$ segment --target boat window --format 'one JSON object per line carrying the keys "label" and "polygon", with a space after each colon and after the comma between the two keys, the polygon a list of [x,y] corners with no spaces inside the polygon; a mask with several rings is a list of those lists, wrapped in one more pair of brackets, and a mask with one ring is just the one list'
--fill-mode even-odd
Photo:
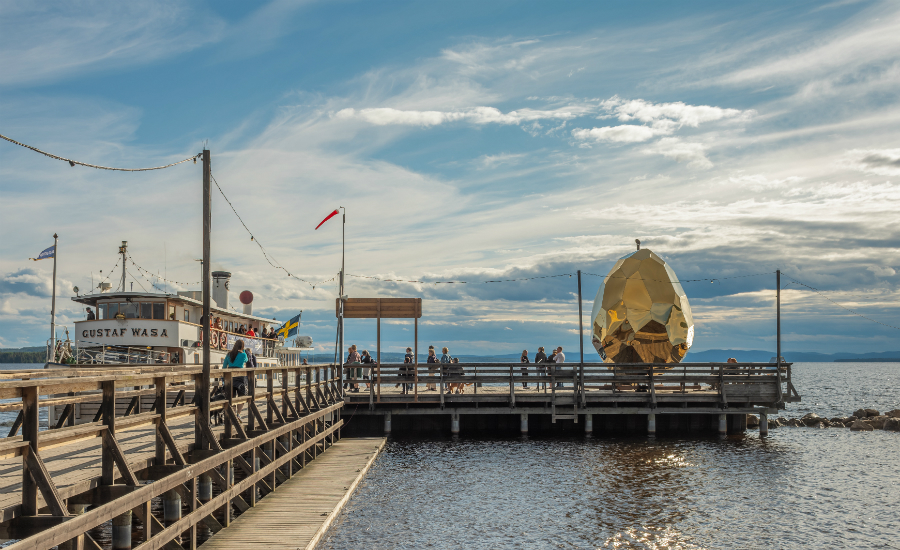
{"label": "boat window", "polygon": [[165,303],[153,303],[153,319],[164,319]]}
{"label": "boat window", "polygon": [[185,308],[184,311],[184,321],[186,322],[190,322],[190,313],[189,309]]}
{"label": "boat window", "polygon": [[100,319],[107,319],[107,304],[99,304],[97,310],[98,310],[98,314],[97,318]]}
{"label": "boat window", "polygon": [[154,304],[148,302],[140,303],[141,307],[141,318],[146,319],[152,319],[152,305]]}
{"label": "boat window", "polygon": [[[126,303],[120,305],[124,306],[124,310],[126,319],[131,319],[139,317],[139,303],[126,302]],[[120,311],[122,309],[120,306]]]}
{"label": "boat window", "polygon": [[176,309],[174,305],[169,305],[168,319],[171,320],[176,320],[176,313],[175,311]]}
{"label": "boat window", "polygon": [[109,303],[108,306],[108,319],[112,319],[115,318],[118,313],[118,308],[119,304],[117,303]]}

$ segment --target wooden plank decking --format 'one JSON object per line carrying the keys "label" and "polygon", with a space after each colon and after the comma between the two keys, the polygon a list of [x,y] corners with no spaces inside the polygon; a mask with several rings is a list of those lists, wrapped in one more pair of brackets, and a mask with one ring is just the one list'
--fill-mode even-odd
{"label": "wooden plank decking", "polygon": [[382,448],[386,440],[382,438],[341,439],[275,491],[232,522],[231,526],[214,535],[202,545],[203,550],[246,548],[286,549],[314,549],[351,496]]}

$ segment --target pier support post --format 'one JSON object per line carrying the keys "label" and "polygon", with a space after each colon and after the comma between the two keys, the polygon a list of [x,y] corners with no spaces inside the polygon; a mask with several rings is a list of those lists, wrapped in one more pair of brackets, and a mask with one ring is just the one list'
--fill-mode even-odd
{"label": "pier support post", "polygon": [[656,422],[655,413],[649,413],[647,416],[647,434],[650,436],[656,436]]}
{"label": "pier support post", "polygon": [[163,494],[163,517],[165,525],[167,526],[181,519],[181,511],[182,505],[180,493],[174,489],[172,489]]}
{"label": "pier support post", "polygon": [[585,434],[591,434],[593,430],[593,414],[585,414],[584,423],[584,430]]}
{"label": "pier support post", "polygon": [[718,414],[718,431],[719,435],[727,435],[727,414]]}
{"label": "pier support post", "polygon": [[528,414],[523,412],[520,416],[520,431],[522,435],[528,435]]}
{"label": "pier support post", "polygon": [[392,429],[391,420],[391,413],[392,412],[388,411],[384,413],[384,433],[386,436],[391,434]]}
{"label": "pier support post", "polygon": [[112,550],[130,550],[132,547],[132,511],[129,510],[112,519]]}
{"label": "pier support post", "polygon": [[200,474],[199,479],[198,500],[202,503],[209,502],[212,498],[212,477],[208,474]]}
{"label": "pier support post", "polygon": [[451,413],[451,434],[458,435],[460,431],[460,426],[459,413]]}
{"label": "pier support post", "polygon": [[[79,535],[79,536],[63,543],[58,546],[59,550],[75,550],[83,547],[83,535]],[[73,516],[78,516],[84,513],[88,505],[84,504],[69,504],[67,507],[69,514]],[[82,542],[81,546],[78,544]]]}
{"label": "pier support post", "polygon": [[768,436],[768,419],[766,413],[760,413],[759,426],[759,436]]}

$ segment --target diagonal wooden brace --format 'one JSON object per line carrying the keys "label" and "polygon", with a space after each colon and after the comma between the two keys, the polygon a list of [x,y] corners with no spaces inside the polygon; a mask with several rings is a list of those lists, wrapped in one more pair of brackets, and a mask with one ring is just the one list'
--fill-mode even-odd
{"label": "diagonal wooden brace", "polygon": [[264,432],[268,432],[268,427],[254,401],[249,401],[249,408],[251,412],[259,423],[259,429]]}
{"label": "diagonal wooden brace", "polygon": [[158,432],[164,441],[176,464],[176,465],[183,466],[187,464],[187,463],[179,449],[170,431],[164,422],[160,421],[157,425]]}
{"label": "diagonal wooden brace", "polygon": [[131,469],[124,454],[115,437],[108,430],[104,430],[102,435],[104,451],[111,453],[113,459],[126,485],[133,486],[139,485],[137,478]]}
{"label": "diagonal wooden brace", "polygon": [[59,493],[38,453],[29,446],[25,446],[22,454],[24,465],[30,475],[37,485],[47,505],[54,516],[62,516],[66,517],[70,515]]}
{"label": "diagonal wooden brace", "polygon": [[240,420],[230,404],[223,409],[228,417],[231,419],[232,425],[236,431],[239,438],[244,439],[249,439],[249,438]]}

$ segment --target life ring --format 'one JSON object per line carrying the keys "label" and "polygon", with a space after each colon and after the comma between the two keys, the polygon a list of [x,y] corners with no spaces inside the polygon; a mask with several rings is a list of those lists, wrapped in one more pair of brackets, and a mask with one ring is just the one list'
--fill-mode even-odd
{"label": "life ring", "polygon": [[218,348],[219,344],[219,336],[217,332],[211,332],[210,344],[212,348]]}
{"label": "life ring", "polygon": [[225,333],[221,333],[220,336],[220,349],[225,350],[227,350],[227,338]]}

